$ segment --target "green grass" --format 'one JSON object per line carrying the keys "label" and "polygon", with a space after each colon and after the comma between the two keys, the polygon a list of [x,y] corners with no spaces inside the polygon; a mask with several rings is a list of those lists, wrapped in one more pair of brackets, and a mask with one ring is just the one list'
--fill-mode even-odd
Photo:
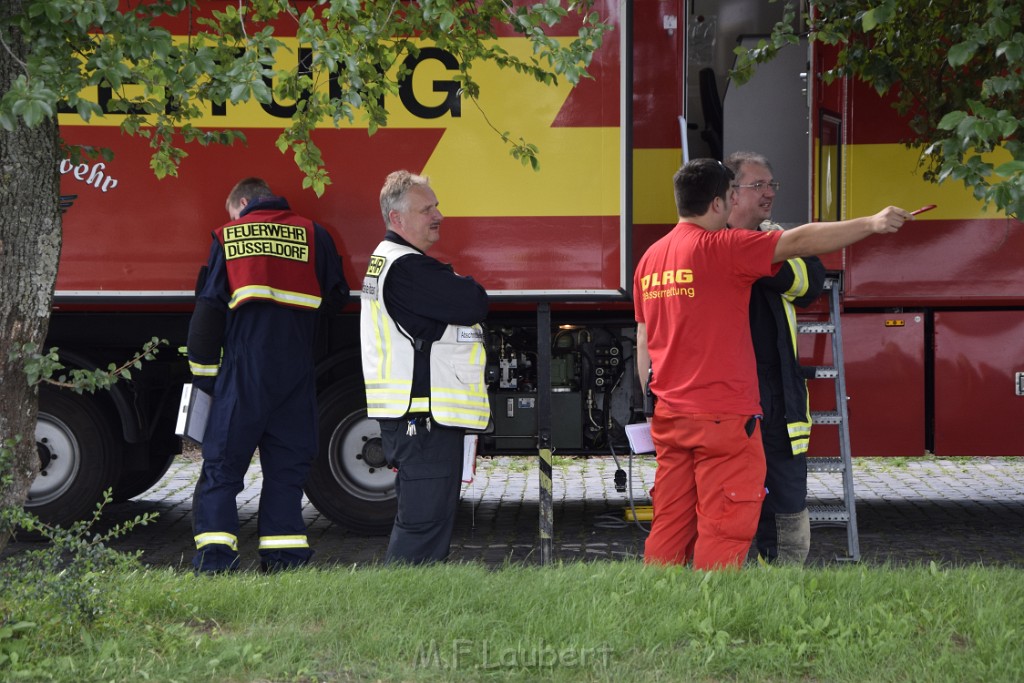
{"label": "green grass", "polygon": [[562,681],[1017,681],[1024,675],[1024,574],[1017,570],[976,567],[873,568],[858,566],[810,570],[759,567],[708,574],[681,568],[651,568],[632,561],[491,569],[478,565],[446,565],[416,568],[311,569],[269,576],[252,574],[200,578],[167,570],[114,571],[102,581],[103,609],[93,620],[68,618],[57,605],[19,599],[13,592],[0,596],[0,612],[8,628],[0,628],[0,680],[9,681],[500,681],[539,680]]}

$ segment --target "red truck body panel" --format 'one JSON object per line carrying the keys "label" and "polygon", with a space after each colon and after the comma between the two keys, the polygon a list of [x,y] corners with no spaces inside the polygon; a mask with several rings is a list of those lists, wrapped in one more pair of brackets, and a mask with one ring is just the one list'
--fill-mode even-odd
{"label": "red truck body panel", "polygon": [[[289,154],[278,153],[274,143],[287,120],[271,115],[257,105],[226,105],[226,115],[209,115],[199,125],[242,129],[248,142],[229,147],[189,145],[178,178],[156,179],[149,169],[150,150],[145,140],[121,135],[115,113],[86,126],[72,114],[61,116],[62,132],[68,143],[110,148],[116,154],[111,162],[63,166],[62,193],[79,195],[65,219],[65,246],[57,283],[58,301],[116,298],[120,294],[155,303],[191,293],[197,269],[206,259],[211,230],[225,221],[224,200],[233,183],[246,176],[260,175],[299,212],[317,220],[332,232],[343,255],[349,283],[359,284],[370,253],[384,233],[377,196],[388,172],[402,168],[429,175],[446,217],[434,256],[479,279],[496,297],[527,298],[536,295],[622,299],[632,267],[624,262],[633,249],[621,206],[629,199],[621,179],[628,178],[632,159],[623,142],[622,99],[629,82],[621,67],[623,20],[616,2],[599,2],[596,9],[617,25],[593,59],[592,77],[576,87],[547,88],[526,76],[491,68],[476,76],[482,84],[481,111],[466,100],[456,112],[430,119],[413,114],[399,97],[387,103],[393,121],[370,137],[363,122],[314,132],[332,181],[322,198],[300,187],[302,179]],[[648,96],[632,109],[638,118],[632,149],[679,147],[678,107],[652,106]],[[629,39],[644,63],[639,85],[655,92],[654,77],[682,86],[681,61],[655,75],[646,60],[664,56],[665,34],[648,31],[645,21]],[[439,60],[423,60],[413,77],[411,89],[417,101],[432,106],[443,100],[447,72]],[[541,172],[535,173],[512,158],[498,134],[485,124],[484,113],[494,126],[539,145]],[[658,9],[657,3],[640,3],[639,16]],[[681,34],[666,41],[681,55]],[[521,48],[525,40],[510,37],[508,45]],[[176,21],[170,25],[183,34],[187,25]],[[670,212],[660,225],[672,224]]]}
{"label": "red truck body panel", "polygon": [[[178,178],[156,179],[150,170],[146,141],[120,135],[116,117],[89,126],[63,114],[60,129],[68,142],[111,148],[116,157],[103,165],[64,166],[62,192],[78,196],[65,218],[64,247],[57,283],[56,309],[120,311],[188,309],[198,268],[206,259],[211,230],[225,220],[224,198],[235,181],[250,174],[262,176],[299,211],[329,228],[343,253],[346,276],[357,289],[369,255],[384,231],[376,198],[386,173],[399,167],[429,174],[441,201],[443,238],[432,254],[477,277],[494,296],[495,310],[527,310],[540,297],[594,317],[631,318],[629,290],[635,260],[675,223],[670,177],[681,159],[680,116],[686,114],[695,68],[686,64],[688,7],[682,1],[621,3],[605,0],[596,8],[617,26],[594,59],[593,79],[552,92],[506,75],[484,72],[481,105],[499,128],[518,131],[541,147],[541,173],[520,167],[467,101],[458,115],[427,120],[411,115],[396,98],[392,123],[371,137],[360,124],[316,131],[332,181],[321,199],[304,189],[290,156],[280,154],[273,144],[284,122],[251,107],[202,124],[234,127],[237,113],[249,142],[228,148],[190,146]],[[899,144],[907,129],[886,101],[864,86],[844,81],[826,86],[815,79],[809,119],[812,168],[808,218],[866,216],[891,203],[909,208],[938,204],[894,236],[871,238],[822,259],[843,276],[843,328],[853,447],[855,455],[917,455],[1024,454],[1024,447],[1011,427],[1024,419],[1024,398],[1013,394],[1017,373],[1024,371],[1020,329],[1024,312],[1023,224],[982,209],[962,187],[925,183],[912,153]],[[445,69],[433,63],[414,79],[415,98],[435,105]],[[817,426],[811,449],[833,451],[827,429]],[[805,363],[820,363],[823,350],[800,342]],[[829,49],[810,54],[817,74],[829,64]],[[814,403],[831,400],[814,386]],[[526,88],[510,96],[509,83]]]}

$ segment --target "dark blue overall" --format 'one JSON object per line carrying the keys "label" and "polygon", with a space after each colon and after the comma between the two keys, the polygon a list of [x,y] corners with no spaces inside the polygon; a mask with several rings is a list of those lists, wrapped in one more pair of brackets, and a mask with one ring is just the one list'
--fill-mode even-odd
{"label": "dark blue overall", "polygon": [[[313,348],[318,316],[317,309],[291,307],[257,299],[227,311],[223,336],[223,357],[213,385],[213,403],[203,444],[203,468],[194,493],[193,522],[197,551],[192,563],[197,571],[213,572],[236,568],[239,563],[238,549],[239,521],[236,497],[244,487],[243,480],[255,451],[259,450],[263,479],[258,518],[259,553],[264,569],[276,569],[305,564],[311,556],[301,509],[304,484],[317,449],[317,408],[315,392]],[[316,227],[316,275],[323,292],[348,294],[337,253],[328,232]],[[231,295],[223,246],[214,240],[208,267],[209,273],[197,299],[225,308]],[[267,204],[260,201],[242,215],[253,214]]]}

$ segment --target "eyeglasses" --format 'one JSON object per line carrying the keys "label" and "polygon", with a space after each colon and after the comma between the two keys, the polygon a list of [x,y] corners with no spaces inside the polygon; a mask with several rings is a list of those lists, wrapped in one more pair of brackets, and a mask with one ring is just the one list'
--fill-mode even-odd
{"label": "eyeglasses", "polygon": [[766,187],[770,187],[773,191],[778,192],[782,184],[776,180],[768,182],[760,181],[749,184],[734,184],[731,186],[738,189],[741,188],[749,188],[759,193],[764,191]]}

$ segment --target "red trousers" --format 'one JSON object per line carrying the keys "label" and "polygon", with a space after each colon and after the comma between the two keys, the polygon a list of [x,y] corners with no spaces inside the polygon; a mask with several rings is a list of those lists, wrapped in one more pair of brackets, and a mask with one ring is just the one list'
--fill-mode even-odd
{"label": "red trousers", "polygon": [[757,526],[763,498],[766,467],[759,422],[746,415],[714,414],[665,415],[656,410],[652,423],[652,437],[656,447],[657,470],[652,490],[653,518],[651,530],[645,545],[645,564],[684,564],[692,560],[694,569],[709,569],[742,565],[749,551]]}

